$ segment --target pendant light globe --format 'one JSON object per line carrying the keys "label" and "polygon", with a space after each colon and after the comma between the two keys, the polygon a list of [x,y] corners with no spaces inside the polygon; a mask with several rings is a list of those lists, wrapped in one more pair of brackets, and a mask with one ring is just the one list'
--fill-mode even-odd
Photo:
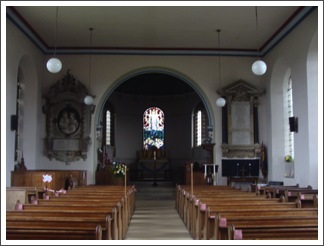
{"label": "pendant light globe", "polygon": [[[90,32],[90,47],[89,64],[89,95],[90,93],[90,88],[91,72],[91,58],[92,50],[91,52],[92,44],[92,31],[94,30],[93,28],[89,28]],[[84,103],[89,106],[90,105],[92,105],[94,100],[92,96],[88,95],[84,98]]]}
{"label": "pendant light globe", "polygon": [[261,60],[259,60],[255,61],[252,65],[252,71],[255,75],[259,75],[259,76],[264,74],[266,72],[267,68],[267,66],[265,62]]}
{"label": "pendant light globe", "polygon": [[84,99],[84,103],[87,105],[92,105],[93,103],[93,97],[92,97],[88,95],[88,97],[87,95]]}
{"label": "pendant light globe", "polygon": [[267,66],[265,62],[259,59],[259,47],[258,40],[259,42],[258,25],[258,19],[257,10],[257,6],[255,6],[255,11],[256,23],[256,27],[257,45],[257,50],[258,60],[253,63],[251,68],[253,73],[258,76],[262,75],[266,72],[267,68]]}
{"label": "pendant light globe", "polygon": [[62,65],[61,61],[57,58],[55,58],[56,51],[57,39],[57,31],[58,13],[58,5],[56,8],[56,15],[55,38],[55,44],[54,57],[48,60],[46,66],[49,72],[53,73],[57,73],[62,69]]}
{"label": "pendant light globe", "polygon": [[226,100],[225,99],[221,97],[222,98],[218,98],[216,101],[216,105],[219,107],[221,107],[225,106],[226,102]]}
{"label": "pendant light globe", "polygon": [[52,58],[48,60],[47,64],[47,68],[49,72],[53,73],[57,73],[62,69],[62,65],[61,61],[57,58]]}

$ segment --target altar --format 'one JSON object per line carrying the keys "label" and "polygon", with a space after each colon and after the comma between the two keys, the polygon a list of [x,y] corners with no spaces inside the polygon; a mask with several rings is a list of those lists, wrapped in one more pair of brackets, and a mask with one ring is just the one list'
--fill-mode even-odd
{"label": "altar", "polygon": [[153,146],[148,150],[140,150],[140,158],[137,164],[136,175],[136,180],[154,180],[155,175],[154,170],[155,168],[156,172],[156,179],[159,180],[171,180],[171,173],[170,164],[168,160],[168,151],[166,150],[158,149]]}

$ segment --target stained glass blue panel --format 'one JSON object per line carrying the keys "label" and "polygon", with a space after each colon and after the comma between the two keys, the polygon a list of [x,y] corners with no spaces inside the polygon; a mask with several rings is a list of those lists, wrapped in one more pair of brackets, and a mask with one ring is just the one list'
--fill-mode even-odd
{"label": "stained glass blue panel", "polygon": [[151,146],[155,146],[159,149],[164,149],[164,115],[163,111],[159,108],[155,107],[152,107],[147,109],[144,113],[143,118],[143,148],[144,150],[148,150]]}

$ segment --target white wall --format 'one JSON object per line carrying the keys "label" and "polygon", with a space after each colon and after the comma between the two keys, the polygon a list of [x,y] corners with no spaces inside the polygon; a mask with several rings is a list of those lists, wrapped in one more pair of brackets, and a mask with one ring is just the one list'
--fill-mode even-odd
{"label": "white wall", "polygon": [[[22,106],[24,115],[23,130],[21,138],[21,145],[27,169],[35,169],[41,167],[41,154],[40,149],[41,127],[42,123],[41,118],[41,85],[44,68],[44,56],[25,35],[23,35],[7,18],[6,33],[6,50],[7,54],[6,59],[6,153],[6,186],[10,186],[11,181],[11,173],[14,169],[14,149],[15,131],[11,131],[10,125],[11,115],[16,115],[16,100],[17,80],[18,70],[19,66],[23,79],[23,97],[24,101]],[[21,151],[19,154],[19,162],[21,157]]]}
{"label": "white wall", "polygon": [[[310,156],[317,156],[317,150],[309,148],[311,142],[309,130],[310,128],[309,121],[311,120],[310,115],[314,118],[315,112],[309,113],[310,104],[310,100],[312,105],[318,104],[316,97],[308,98],[307,67],[307,61],[309,53],[309,48],[314,36],[317,32],[318,10],[316,9],[297,27],[267,55],[265,60],[268,66],[268,70],[264,77],[268,91],[267,96],[267,121],[271,124],[268,130],[268,160],[270,164],[269,173],[269,180],[283,181],[287,185],[299,183],[303,187],[312,184],[313,188],[318,186],[314,175],[318,176],[315,168],[310,169]],[[295,161],[295,179],[284,178],[284,144],[283,113],[280,111],[283,106],[283,102],[282,89],[283,82],[287,72],[290,68],[293,84],[294,116],[298,117],[299,125],[298,133],[294,133]],[[317,121],[313,121],[312,128],[317,129]],[[312,160],[313,164],[318,161]]]}

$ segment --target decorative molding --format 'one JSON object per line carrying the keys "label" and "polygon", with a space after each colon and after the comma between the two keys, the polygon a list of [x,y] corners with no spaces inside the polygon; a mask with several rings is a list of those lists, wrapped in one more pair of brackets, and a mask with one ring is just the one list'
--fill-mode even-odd
{"label": "decorative molding", "polygon": [[260,156],[261,148],[261,144],[247,145],[249,146],[243,145],[245,146],[239,145],[234,145],[224,144],[224,142],[221,146],[222,150],[222,157],[233,158],[251,158],[258,157]]}

